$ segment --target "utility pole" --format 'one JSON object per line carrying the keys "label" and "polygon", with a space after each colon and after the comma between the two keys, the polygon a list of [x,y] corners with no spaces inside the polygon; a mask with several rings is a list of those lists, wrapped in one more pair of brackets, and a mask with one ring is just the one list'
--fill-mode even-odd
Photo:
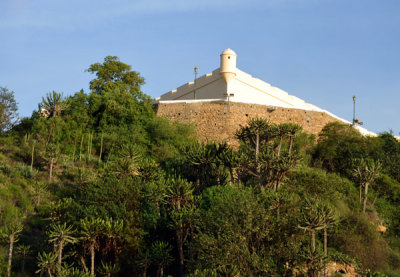
{"label": "utility pole", "polygon": [[356,96],[353,96],[353,119],[352,123],[353,121],[352,125],[355,125],[356,121],[355,114],[355,110]]}
{"label": "utility pole", "polygon": [[195,78],[194,81],[194,100],[196,100],[196,88],[197,78],[198,68],[196,67],[194,67]]}

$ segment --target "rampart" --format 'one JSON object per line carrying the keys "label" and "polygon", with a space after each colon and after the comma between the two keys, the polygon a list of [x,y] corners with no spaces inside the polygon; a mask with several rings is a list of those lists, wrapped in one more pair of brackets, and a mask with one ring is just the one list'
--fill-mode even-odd
{"label": "rampart", "polygon": [[302,126],[307,133],[318,134],[327,123],[338,121],[338,119],[324,112],[287,108],[262,105],[223,101],[223,100],[212,101],[162,102],[155,104],[154,108],[157,116],[164,116],[174,121],[194,124],[198,138],[202,141],[207,141],[226,142],[232,145],[238,144],[234,136],[240,125],[245,126],[250,118],[260,117],[269,119],[270,122],[278,124],[283,123],[296,123]]}

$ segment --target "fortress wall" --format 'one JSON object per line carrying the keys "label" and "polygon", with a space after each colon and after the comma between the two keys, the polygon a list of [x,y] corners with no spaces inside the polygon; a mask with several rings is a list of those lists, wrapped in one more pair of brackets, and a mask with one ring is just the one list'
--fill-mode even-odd
{"label": "fortress wall", "polygon": [[164,116],[174,121],[189,123],[194,123],[196,127],[196,133],[200,140],[205,141],[227,142],[232,145],[237,145],[237,141],[234,136],[235,131],[241,126],[245,126],[250,118],[258,117],[267,118],[273,123],[279,124],[282,123],[296,123],[302,126],[304,131],[314,134],[318,134],[327,123],[338,121],[339,120],[323,112],[295,109],[244,103],[221,101],[194,102],[160,103],[155,104],[155,109],[157,116]]}

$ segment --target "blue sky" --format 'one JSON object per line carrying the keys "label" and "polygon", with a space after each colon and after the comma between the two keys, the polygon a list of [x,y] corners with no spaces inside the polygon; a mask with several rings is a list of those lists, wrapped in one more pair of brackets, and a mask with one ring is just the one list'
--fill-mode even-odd
{"label": "blue sky", "polygon": [[201,75],[210,72],[219,66],[219,55],[225,48],[232,48],[238,55],[237,65],[241,69],[296,96],[348,120],[352,120],[352,96],[357,95],[357,115],[367,129],[376,132],[393,130],[396,136],[400,131],[400,53],[400,0],[394,0],[149,0],[84,0],[57,1],[53,0],[0,0],[0,86],[5,86],[14,91],[18,102],[20,115],[29,116],[46,93],[54,90],[69,95],[83,89],[88,93],[88,83],[94,77],[85,71],[91,63],[102,62],[106,55],[115,55],[147,79],[143,91],[154,98],[193,79],[193,67],[197,66]]}

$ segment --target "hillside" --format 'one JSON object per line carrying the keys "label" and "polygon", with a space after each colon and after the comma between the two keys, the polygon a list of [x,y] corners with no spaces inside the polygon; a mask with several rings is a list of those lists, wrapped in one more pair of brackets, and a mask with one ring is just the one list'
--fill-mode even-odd
{"label": "hillside", "polygon": [[[233,148],[223,143],[197,142],[192,126],[174,122],[155,116],[150,98],[140,90],[145,79],[115,57],[108,56],[103,63],[92,64],[87,71],[94,74],[89,93],[80,91],[68,97],[54,91],[44,96],[38,110],[16,124],[1,124],[0,141],[0,227],[2,238],[0,249],[0,271],[3,276],[279,276],[317,276],[327,270],[328,275],[357,273],[362,276],[400,276],[400,144],[389,132],[373,137],[365,137],[351,126],[335,122],[327,124],[317,136],[306,133],[298,125],[289,123],[274,124],[263,118],[252,118],[235,133],[238,147]],[[0,101],[1,123],[9,123],[4,103]]]}

